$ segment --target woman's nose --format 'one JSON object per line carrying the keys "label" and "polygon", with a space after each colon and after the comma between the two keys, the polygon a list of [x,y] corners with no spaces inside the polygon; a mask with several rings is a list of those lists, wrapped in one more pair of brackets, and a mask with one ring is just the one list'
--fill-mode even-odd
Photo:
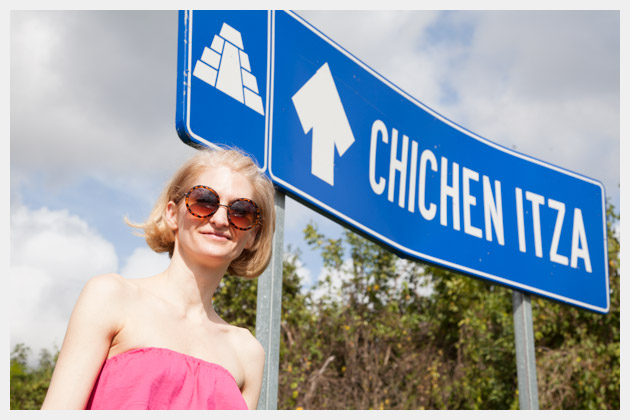
{"label": "woman's nose", "polygon": [[219,207],[210,219],[211,219],[212,223],[218,226],[229,226],[228,207],[228,206],[223,204],[219,204]]}

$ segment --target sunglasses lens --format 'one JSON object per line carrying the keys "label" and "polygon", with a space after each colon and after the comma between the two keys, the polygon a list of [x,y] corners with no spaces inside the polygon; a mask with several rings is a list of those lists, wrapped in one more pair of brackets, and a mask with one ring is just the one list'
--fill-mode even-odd
{"label": "sunglasses lens", "polygon": [[230,205],[229,210],[230,219],[233,224],[237,227],[243,229],[247,229],[251,227],[255,224],[257,217],[257,210],[254,204],[246,200],[236,200]]}
{"label": "sunglasses lens", "polygon": [[[192,215],[201,218],[205,218],[214,214],[221,205],[219,197],[212,189],[202,186],[195,186],[187,194],[186,203],[188,210]],[[231,223],[236,227],[243,230],[249,229],[255,225],[258,220],[258,208],[254,203],[246,199],[238,199],[230,204],[228,210],[228,217]]]}
{"label": "sunglasses lens", "polygon": [[212,191],[205,188],[196,188],[189,193],[187,204],[189,209],[192,214],[199,217],[207,217],[217,210],[219,203],[219,197]]}

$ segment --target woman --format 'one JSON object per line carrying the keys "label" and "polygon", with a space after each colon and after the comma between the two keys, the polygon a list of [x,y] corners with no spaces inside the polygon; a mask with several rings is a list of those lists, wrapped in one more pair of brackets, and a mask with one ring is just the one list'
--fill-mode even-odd
{"label": "woman", "polygon": [[146,223],[139,225],[150,247],[157,252],[169,252],[170,264],[164,272],[149,278],[126,279],[116,274],[107,274],[90,279],[82,290],[72,314],[47,395],[42,409],[255,409],[260,393],[264,364],[264,349],[247,329],[228,325],[213,309],[212,298],[225,272],[251,279],[260,275],[269,263],[275,218],[273,185],[249,158],[234,150],[203,150],[182,166],[162,193]]}

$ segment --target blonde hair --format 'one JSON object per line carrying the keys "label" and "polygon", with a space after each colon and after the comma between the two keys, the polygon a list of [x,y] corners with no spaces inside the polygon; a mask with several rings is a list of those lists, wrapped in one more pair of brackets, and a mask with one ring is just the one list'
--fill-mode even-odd
{"label": "blonde hair", "polygon": [[275,224],[274,187],[270,180],[258,167],[251,158],[242,151],[234,148],[228,149],[202,149],[180,167],[166,186],[155,204],[147,220],[142,224],[136,224],[126,221],[130,226],[143,230],[143,236],[151,249],[158,253],[167,252],[171,258],[174,252],[175,234],[166,223],[165,214],[168,202],[173,201],[179,205],[182,197],[192,186],[192,181],[208,168],[227,167],[245,176],[252,183],[254,193],[251,199],[257,203],[262,213],[262,222],[259,227],[252,247],[244,250],[228,267],[228,273],[247,278],[256,278],[265,270],[271,258],[272,242]]}

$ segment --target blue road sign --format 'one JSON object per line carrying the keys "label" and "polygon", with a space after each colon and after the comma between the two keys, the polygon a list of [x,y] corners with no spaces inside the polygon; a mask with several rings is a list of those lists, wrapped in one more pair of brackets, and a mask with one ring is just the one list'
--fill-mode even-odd
{"label": "blue road sign", "polygon": [[269,11],[179,11],[179,35],[176,128],[181,139],[193,146],[213,147],[217,145],[237,146],[255,157],[261,169],[265,169],[266,157],[266,113],[265,106],[267,94],[268,62],[268,26]]}
{"label": "blue road sign", "polygon": [[[267,33],[261,28],[256,31],[269,34],[267,96],[262,96],[267,122],[267,136],[258,135],[257,140],[268,143],[267,169],[274,183],[290,195],[320,212],[404,256],[435,264],[510,287],[601,313],[609,311],[605,198],[604,186],[597,181],[513,151],[491,142],[455,124],[424,105],[378,74],[294,13],[281,11],[270,14]],[[244,39],[254,38],[248,31],[259,27],[253,20],[239,27]],[[208,125],[222,124],[223,120],[216,120]]]}

